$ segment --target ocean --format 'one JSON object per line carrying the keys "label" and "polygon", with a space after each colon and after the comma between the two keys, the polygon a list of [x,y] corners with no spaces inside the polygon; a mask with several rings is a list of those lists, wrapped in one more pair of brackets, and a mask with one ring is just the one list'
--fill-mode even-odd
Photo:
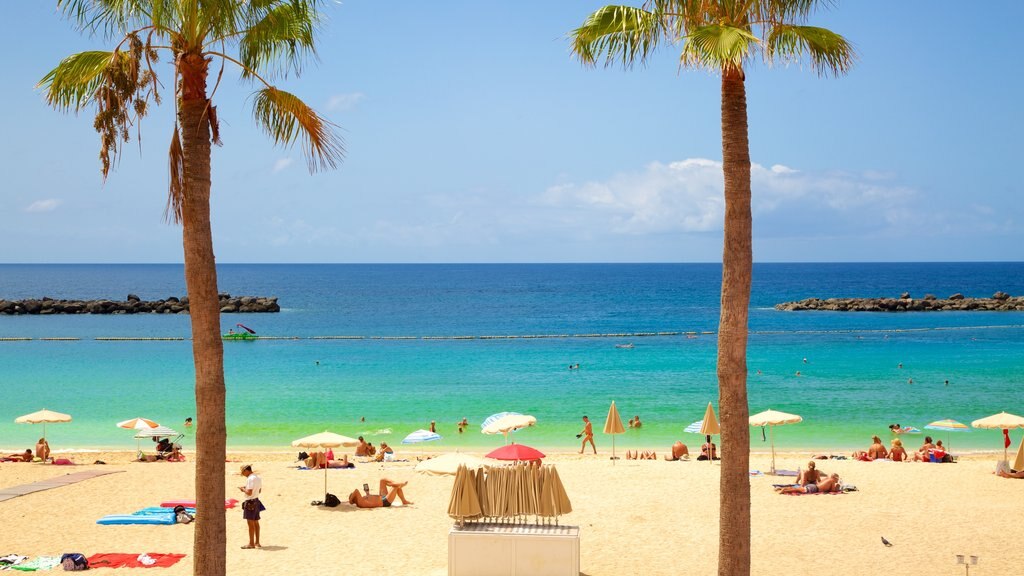
{"label": "ocean", "polygon": [[[575,448],[584,413],[594,420],[599,451],[609,451],[613,440],[600,432],[613,399],[624,420],[638,414],[645,425],[615,437],[616,447],[665,450],[676,440],[699,445],[702,437],[682,431],[717,400],[715,362],[720,273],[718,264],[588,264],[260,265],[220,264],[219,290],[236,295],[277,296],[283,311],[276,314],[223,314],[223,332],[240,323],[274,339],[225,343],[229,448],[290,450],[290,441],[325,429],[398,446],[406,435],[435,421],[442,441],[399,448],[414,451],[496,448],[504,439],[480,434],[479,423],[491,414],[509,410],[536,416],[538,426],[512,434],[516,442],[554,449]],[[756,264],[751,302],[748,387],[751,414],[770,408],[803,416],[803,422],[774,429],[776,448],[843,452],[868,446],[873,433],[888,441],[891,423],[922,428],[931,421],[950,418],[966,423],[1002,411],[1024,413],[1024,312],[835,313],[775,311],[778,302],[813,297],[925,296],[1024,294],[1024,263],[865,263],[861,264]],[[43,433],[40,425],[14,424],[15,417],[44,408],[72,414],[73,422],[46,426],[52,447],[135,449],[131,433],[114,424],[141,415],[181,431],[184,418],[196,415],[188,315],[0,316],[0,338],[31,338],[0,341],[0,448],[24,451]],[[130,293],[147,300],[185,295],[182,265],[45,265],[0,265],[0,299],[61,298],[123,300]],[[1002,434],[998,430],[932,434],[950,442],[954,451],[1002,450]],[[751,431],[753,451],[768,450],[760,429]],[[902,437],[909,448],[919,445],[923,434]],[[182,338],[186,340],[96,340],[108,338]],[[465,417],[472,425],[459,435],[455,423]]]}

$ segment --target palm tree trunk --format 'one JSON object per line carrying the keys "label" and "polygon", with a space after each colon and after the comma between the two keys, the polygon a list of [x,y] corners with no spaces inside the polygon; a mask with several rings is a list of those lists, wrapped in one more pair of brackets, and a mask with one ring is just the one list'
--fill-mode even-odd
{"label": "palm tree trunk", "polygon": [[225,420],[225,389],[217,280],[210,219],[211,159],[211,137],[206,84],[207,63],[201,56],[185,54],[178,58],[181,80],[178,119],[181,133],[185,190],[182,205],[182,215],[185,274],[190,309],[196,382],[195,387],[197,428],[195,485],[199,514],[194,534],[193,575],[222,576],[226,574],[226,522],[224,513],[226,437]]}
{"label": "palm tree trunk", "polygon": [[721,105],[725,209],[723,267],[717,365],[721,427],[722,459],[720,490],[719,576],[750,576],[750,521],[749,432],[746,381],[746,352],[748,333],[748,317],[752,271],[752,231],[750,165],[744,75],[741,69],[723,70]]}

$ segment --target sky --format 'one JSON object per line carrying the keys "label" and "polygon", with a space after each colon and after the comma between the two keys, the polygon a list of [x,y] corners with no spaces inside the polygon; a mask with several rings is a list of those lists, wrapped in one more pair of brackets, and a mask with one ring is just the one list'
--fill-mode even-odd
{"label": "sky", "polygon": [[[723,215],[719,76],[677,68],[678,48],[668,44],[637,69],[583,67],[570,53],[567,34],[604,2],[585,0],[471,1],[349,0],[329,7],[317,55],[300,76],[275,79],[276,86],[296,94],[339,126],[348,154],[338,169],[310,175],[300,149],[275,146],[251,121],[252,86],[229,67],[215,97],[224,145],[213,150],[212,224],[217,262],[715,262],[721,260]],[[1020,102],[1023,69],[1013,31],[1000,24],[1024,20],[1024,2],[998,0],[976,9],[930,0],[843,0],[809,20],[846,36],[858,49],[858,62],[846,77],[820,78],[807,67],[755,63],[746,74],[752,172],[755,262],[932,261],[1018,261],[1024,259],[1024,185],[1019,177],[1024,123]],[[173,125],[169,59],[158,68],[164,87],[165,103],[141,122],[142,144],[133,137],[106,182],[102,180],[92,109],[69,115],[49,108],[35,84],[63,58],[77,51],[111,48],[110,40],[81,34],[57,12],[54,0],[5,4],[0,153],[0,263],[182,262],[181,229],[163,221],[168,177],[167,150]]]}

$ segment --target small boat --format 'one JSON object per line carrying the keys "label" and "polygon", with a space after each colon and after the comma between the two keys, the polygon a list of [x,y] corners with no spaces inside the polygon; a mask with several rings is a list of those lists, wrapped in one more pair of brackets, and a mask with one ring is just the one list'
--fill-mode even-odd
{"label": "small boat", "polygon": [[625,344],[617,344],[616,343],[615,348],[624,349],[631,349],[635,346],[631,343],[627,343]]}
{"label": "small boat", "polygon": [[258,338],[254,330],[242,324],[239,323],[235,325],[243,330],[243,331],[236,332],[232,329],[226,334],[221,335],[223,340],[254,340]]}

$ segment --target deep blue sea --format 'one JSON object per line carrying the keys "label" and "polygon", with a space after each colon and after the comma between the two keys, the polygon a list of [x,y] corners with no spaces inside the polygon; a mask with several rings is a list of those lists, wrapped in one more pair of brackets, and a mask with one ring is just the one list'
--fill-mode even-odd
{"label": "deep blue sea", "polygon": [[[720,274],[718,264],[382,265],[226,265],[219,265],[219,290],[236,295],[278,296],[283,312],[276,314],[224,314],[223,331],[240,323],[279,339],[225,343],[229,447],[287,449],[291,440],[326,429],[394,444],[435,419],[443,440],[418,449],[483,448],[502,444],[501,437],[483,436],[476,425],[458,435],[454,422],[464,417],[477,424],[493,412],[512,411],[536,415],[538,426],[515,433],[518,442],[553,448],[573,447],[585,413],[601,428],[613,399],[625,419],[640,414],[645,426],[616,437],[617,446],[665,450],[676,438],[693,445],[701,440],[682,429],[701,417],[709,400],[717,406],[715,363]],[[923,427],[931,421],[950,418],[966,423],[1002,411],[1024,414],[1024,313],[967,312],[889,313],[779,312],[775,303],[808,297],[934,295],[990,296],[998,290],[1024,295],[1024,263],[889,263],[881,264],[755,264],[748,359],[751,414],[770,408],[802,415],[804,422],[775,429],[777,447],[837,450],[868,446],[872,433],[887,438],[889,423]],[[44,407],[73,415],[73,422],[46,427],[53,448],[134,448],[130,433],[113,424],[140,415],[176,428],[196,410],[188,315],[76,316],[0,316],[0,338],[23,337],[28,341],[0,341],[0,448],[15,450],[31,446],[42,432],[39,426],[14,424],[15,417]],[[0,265],[0,299],[39,298],[124,299],[130,292],[148,300],[185,295],[182,265]],[[949,437],[954,450],[1001,450],[999,432],[974,430]],[[184,337],[179,341],[102,341],[98,337]],[[768,449],[758,430],[752,432],[752,449]],[[599,449],[610,448],[611,438],[597,433]],[[481,336],[540,336],[545,338],[479,338]],[[592,334],[632,334],[628,336],[578,337]],[[354,339],[314,339],[349,335]]]}

